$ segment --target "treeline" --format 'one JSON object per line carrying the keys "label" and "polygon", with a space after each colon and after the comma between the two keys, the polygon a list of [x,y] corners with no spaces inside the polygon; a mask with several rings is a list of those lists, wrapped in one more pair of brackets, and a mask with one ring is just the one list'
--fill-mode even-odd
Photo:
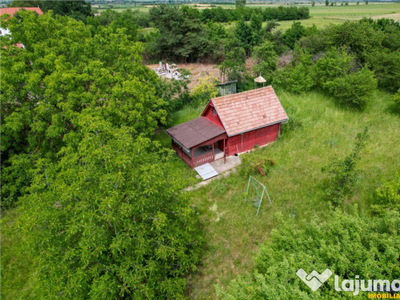
{"label": "treeline", "polygon": [[245,21],[249,21],[251,17],[254,13],[259,14],[262,16],[263,21],[275,20],[277,21],[290,20],[294,20],[309,19],[309,9],[305,7],[301,7],[291,6],[287,7],[279,6],[280,7],[255,8],[246,7],[242,7],[235,9],[226,9],[219,7],[208,9],[201,10],[190,8],[196,12],[192,12],[196,17],[200,19],[205,23],[210,21],[217,22],[227,22],[238,21],[243,18]]}
{"label": "treeline", "polygon": [[[332,96],[340,103],[355,108],[364,108],[371,96],[374,90],[378,87],[389,92],[394,93],[400,89],[400,23],[387,19],[376,20],[365,19],[355,22],[346,22],[340,25],[332,26],[322,30],[308,31],[297,24],[295,31],[299,33],[295,42],[292,60],[277,73],[273,82],[292,92],[299,93],[308,91],[312,89],[319,89]],[[276,39],[274,43],[280,43]]]}

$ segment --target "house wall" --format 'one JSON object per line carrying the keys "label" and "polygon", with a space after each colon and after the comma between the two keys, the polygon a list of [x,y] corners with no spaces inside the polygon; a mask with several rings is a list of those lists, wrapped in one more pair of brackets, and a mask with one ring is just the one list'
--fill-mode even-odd
{"label": "house wall", "polygon": [[232,137],[228,137],[227,144],[227,150],[228,156],[234,155],[236,153],[247,151],[253,149],[255,145],[262,146],[274,141],[277,139],[280,127],[278,123],[270,126],[247,132],[242,135],[240,134]]}
{"label": "house wall", "polygon": [[223,128],[224,128],[221,121],[218,116],[213,114],[213,107],[210,105],[208,105],[206,109],[202,115],[202,116],[206,117],[210,120]]}

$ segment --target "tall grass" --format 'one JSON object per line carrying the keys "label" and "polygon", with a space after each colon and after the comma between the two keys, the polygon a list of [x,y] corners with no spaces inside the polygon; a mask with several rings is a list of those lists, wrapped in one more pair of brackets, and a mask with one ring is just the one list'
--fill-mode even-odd
{"label": "tall grass", "polygon": [[274,204],[270,205],[265,198],[260,213],[256,218],[256,208],[249,203],[243,202],[248,178],[241,177],[239,173],[233,174],[226,178],[214,181],[208,185],[190,194],[192,204],[201,213],[207,240],[207,249],[204,254],[203,263],[198,273],[189,278],[189,295],[197,299],[211,299],[215,297],[213,285],[217,283],[226,284],[236,276],[250,270],[253,264],[252,259],[257,252],[260,244],[268,237],[271,230],[275,227],[274,212],[280,211],[288,218],[296,218],[298,226],[316,216],[322,218],[332,208],[325,199],[321,183],[327,174],[321,172],[321,168],[338,158],[343,158],[352,151],[357,133],[362,132],[365,126],[369,127],[369,138],[357,166],[360,171],[354,187],[354,195],[345,202],[344,209],[349,210],[357,209],[362,213],[369,213],[369,203],[375,190],[381,182],[394,176],[400,165],[400,118],[386,110],[392,98],[387,93],[377,92],[374,98],[364,112],[354,112],[338,107],[332,100],[318,93],[313,93],[297,96],[283,92],[277,93],[290,118],[303,125],[287,133],[284,126],[282,137],[274,143],[245,155],[252,157],[262,154],[273,159],[275,163],[267,177],[256,176],[267,188]]}

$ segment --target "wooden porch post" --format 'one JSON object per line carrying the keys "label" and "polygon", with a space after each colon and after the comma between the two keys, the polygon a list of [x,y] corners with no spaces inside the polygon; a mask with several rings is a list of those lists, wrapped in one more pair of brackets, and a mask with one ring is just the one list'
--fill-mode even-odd
{"label": "wooden porch post", "polygon": [[213,158],[215,160],[214,145],[214,141],[212,144],[212,148]]}
{"label": "wooden porch post", "polygon": [[224,165],[226,162],[226,139],[224,139]]}
{"label": "wooden porch post", "polygon": [[193,148],[191,148],[191,166],[193,169]]}

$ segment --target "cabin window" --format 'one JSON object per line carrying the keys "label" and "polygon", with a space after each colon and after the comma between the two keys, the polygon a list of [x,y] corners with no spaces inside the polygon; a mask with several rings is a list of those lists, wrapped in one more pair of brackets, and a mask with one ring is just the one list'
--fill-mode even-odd
{"label": "cabin window", "polygon": [[215,115],[217,115],[215,108],[212,108],[213,115],[217,116]]}

